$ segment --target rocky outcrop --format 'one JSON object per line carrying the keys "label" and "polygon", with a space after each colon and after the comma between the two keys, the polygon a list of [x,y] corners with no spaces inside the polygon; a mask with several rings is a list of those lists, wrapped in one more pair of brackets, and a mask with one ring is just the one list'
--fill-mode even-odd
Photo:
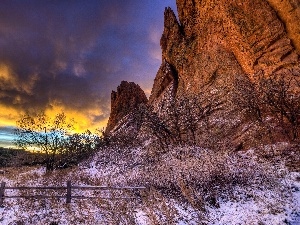
{"label": "rocky outcrop", "polygon": [[145,104],[149,101],[148,100],[144,92],[140,87],[140,86],[132,82],[122,81],[120,85],[117,87],[117,91],[112,91],[111,96],[111,111],[109,119],[106,130],[107,133],[111,131],[118,123],[123,118],[131,112],[135,110],[140,104]]}
{"label": "rocky outcrop", "polygon": [[[201,0],[177,0],[179,22],[171,8],[166,8],[164,15],[164,29],[161,39],[162,58],[163,62],[156,76],[149,102],[157,113],[165,120],[170,120],[166,118],[171,114],[170,110],[174,109],[174,102],[196,97],[200,99],[199,108],[209,108],[213,105],[217,106],[212,112],[205,125],[196,129],[204,142],[214,137],[223,140],[224,136],[229,136],[241,142],[241,131],[246,123],[240,109],[234,103],[235,85],[243,79],[244,84],[251,82],[255,83],[260,78],[282,75],[299,87],[300,79],[299,55],[300,37],[298,21],[299,5],[299,0]],[[209,132],[203,128],[209,124],[210,137],[205,140],[204,135]]]}
{"label": "rocky outcrop", "polygon": [[[163,63],[155,81],[150,101],[151,103],[161,88],[161,75],[166,61],[178,77],[178,94],[187,93],[196,93],[220,74],[231,76],[237,73],[246,75],[252,79],[262,75],[267,76],[281,73],[300,76],[299,59],[297,47],[300,43],[299,24],[299,0],[288,1],[270,0],[205,0],[201,1],[189,0],[177,0],[178,13],[180,22],[178,22],[174,13],[169,7],[165,9],[165,26],[161,41]],[[292,10],[286,15],[288,9]]]}
{"label": "rocky outcrop", "polygon": [[298,0],[268,0],[269,3],[273,8],[276,12],[279,17],[284,24],[289,38],[291,39],[293,44],[296,48],[296,49],[299,55],[300,51],[300,28],[299,24],[300,18],[300,1]]}
{"label": "rocky outcrop", "polygon": [[[235,88],[240,81],[247,87],[257,83],[261,77],[272,78],[281,75],[287,79],[293,90],[300,93],[299,87],[300,81],[300,62],[299,58],[300,42],[299,24],[300,0],[177,0],[178,19],[171,8],[166,8],[164,15],[164,30],[160,41],[162,52],[162,63],[156,76],[148,104],[161,119],[166,122],[172,133],[189,138],[190,136],[199,137],[198,143],[223,142],[227,137],[232,139],[225,143],[235,142],[239,144],[244,142],[248,138],[256,141],[255,133],[257,128],[248,128],[245,133],[245,124],[249,122],[234,98],[238,89],[243,91],[241,87]],[[107,130],[109,131],[125,115],[135,106],[122,108],[122,101],[118,101],[118,92],[112,94],[112,111]],[[197,111],[202,120],[194,117],[188,121],[187,115]],[[195,107],[190,105],[191,100],[196,103]],[[194,127],[196,120],[199,127]],[[189,108],[184,111],[184,107]],[[248,133],[252,129],[253,133]],[[139,102],[147,102],[143,100]]]}

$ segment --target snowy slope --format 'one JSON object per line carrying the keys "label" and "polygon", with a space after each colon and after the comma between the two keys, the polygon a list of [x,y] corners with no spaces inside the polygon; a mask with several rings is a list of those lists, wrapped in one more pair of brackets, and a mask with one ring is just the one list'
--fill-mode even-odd
{"label": "snowy slope", "polygon": [[[143,198],[131,201],[125,200],[90,199],[74,200],[69,205],[65,204],[65,199],[41,200],[16,199],[16,200],[5,199],[4,208],[0,208],[0,223],[4,225],[15,224],[54,224],[99,224],[174,224],[183,225],[198,224],[219,225],[258,224],[273,225],[286,224],[295,225],[300,224],[300,173],[290,172],[281,164],[275,164],[276,168],[271,166],[263,173],[261,163],[254,161],[255,155],[247,156],[242,154],[236,158],[229,154],[230,161],[221,161],[232,163],[226,168],[237,174],[244,171],[235,167],[243,162],[248,166],[247,171],[252,177],[248,182],[232,185],[231,189],[226,189],[219,187],[220,192],[215,192],[216,198],[215,203],[210,203],[203,194],[204,203],[202,209],[197,202],[203,193],[207,194],[212,192],[203,192],[196,190],[194,186],[183,186],[198,177],[200,179],[207,169],[205,163],[210,152],[206,150],[187,147],[181,149],[175,149],[169,153],[161,156],[161,160],[153,163],[146,163],[143,150],[139,149],[126,150],[127,154],[117,159],[113,155],[110,160],[106,159],[105,153],[99,153],[91,159],[75,168],[55,171],[51,174],[47,174],[43,168],[11,168],[6,170],[5,174],[0,174],[0,181],[5,181],[7,186],[22,185],[34,186],[45,185],[65,185],[67,180],[71,179],[73,184],[80,185],[147,185],[151,186],[147,193],[142,194]],[[77,191],[76,194],[90,196],[98,195],[104,197],[111,196],[110,192],[96,193],[92,191]],[[177,188],[173,193],[171,188],[174,184],[179,186],[182,193],[176,194]],[[180,151],[186,157],[180,157],[174,153]],[[6,193],[10,195],[22,194],[15,191]],[[186,177],[185,182],[179,179],[180,174]],[[171,190],[170,194],[162,189]],[[268,177],[271,170],[274,174]],[[198,167],[197,163],[201,163],[202,167]],[[52,192],[51,194],[65,194]],[[214,161],[218,160],[216,155]]]}

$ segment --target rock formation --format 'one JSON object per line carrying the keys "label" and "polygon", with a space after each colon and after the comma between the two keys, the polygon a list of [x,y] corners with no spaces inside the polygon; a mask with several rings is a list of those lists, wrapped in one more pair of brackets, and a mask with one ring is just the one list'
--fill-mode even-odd
{"label": "rock formation", "polygon": [[137,108],[142,103],[147,104],[148,100],[144,92],[140,87],[140,86],[132,82],[122,81],[120,85],[117,87],[117,91],[112,91],[111,96],[111,112],[107,126],[106,131],[106,132],[110,132],[117,124],[122,118]]}
{"label": "rock formation", "polygon": [[300,72],[298,55],[300,43],[299,22],[300,0],[287,1],[265,0],[205,0],[201,1],[187,0],[177,0],[178,13],[180,22],[178,22],[174,13],[169,7],[165,9],[165,26],[161,41],[163,63],[155,80],[150,102],[154,101],[158,93],[162,93],[161,88],[161,75],[166,61],[178,77],[178,94],[189,92],[194,94],[198,92],[213,79],[220,74],[231,76],[235,74],[245,74],[253,80],[260,75],[269,76],[275,73],[283,73],[299,76]]}
{"label": "rock formation", "polygon": [[[300,62],[299,58],[300,46],[299,20],[300,16],[300,0],[177,0],[177,6],[179,21],[171,8],[166,8],[164,15],[164,29],[161,39],[162,63],[157,73],[148,103],[163,121],[171,121],[170,116],[176,116],[175,120],[180,120],[180,114],[188,112],[179,112],[182,105],[177,103],[185,99],[198,98],[197,107],[206,117],[206,121],[196,129],[201,139],[198,143],[207,143],[210,139],[215,138],[212,142],[224,141],[224,137],[232,136],[230,142],[241,143],[251,136],[253,141],[258,138],[244,131],[245,124],[248,122],[234,99],[237,83],[241,82],[247,86],[258,83],[261,78],[266,78],[282,76],[291,83],[295,91],[299,93],[300,75]],[[109,123],[108,130],[112,129],[113,125],[129,111],[113,110]],[[177,127],[177,132],[188,138],[190,135],[185,128],[181,130]],[[112,108],[118,108],[117,101],[112,101]],[[191,128],[192,136],[197,136]],[[195,109],[190,108],[188,113]]]}
{"label": "rock formation", "polygon": [[[255,83],[262,77],[270,77],[280,75],[293,84],[295,89],[299,88],[300,78],[299,54],[300,40],[299,26],[300,0],[246,0],[177,0],[179,22],[171,8],[166,8],[164,15],[164,29],[161,39],[162,56],[163,62],[156,76],[149,102],[159,114],[170,109],[166,105],[172,98],[177,100],[184,96],[198,96],[207,100],[205,104],[212,100],[220,102],[219,111],[212,117],[213,130],[221,130],[225,133],[236,133],[238,137],[239,128],[245,124],[238,110],[234,104],[233,96],[235,91],[237,81],[242,79],[244,83]],[[219,124],[213,124],[217,119]],[[201,136],[206,131],[202,131]]]}

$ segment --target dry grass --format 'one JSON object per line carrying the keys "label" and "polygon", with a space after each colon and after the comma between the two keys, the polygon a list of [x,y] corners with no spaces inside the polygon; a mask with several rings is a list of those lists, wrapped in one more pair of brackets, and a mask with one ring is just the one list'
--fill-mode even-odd
{"label": "dry grass", "polygon": [[[186,224],[206,224],[208,208],[218,208],[221,201],[239,201],[242,195],[247,199],[255,199],[254,190],[267,190],[278,193],[279,198],[285,199],[280,189],[287,188],[281,182],[285,175],[281,162],[276,162],[276,156],[280,157],[288,149],[284,143],[280,145],[267,146],[244,152],[216,151],[193,146],[169,146],[169,151],[160,154],[156,160],[149,160],[148,147],[141,149],[127,149],[123,152],[119,149],[105,149],[78,167],[61,170],[57,170],[52,173],[47,173],[43,170],[30,167],[18,168],[9,168],[5,174],[0,175],[0,180],[5,179],[9,185],[41,185],[46,186],[50,185],[65,186],[67,180],[72,179],[72,183],[80,185],[144,185],[149,187],[148,192],[140,193],[143,199],[130,201],[114,201],[101,199],[85,200],[75,200],[69,205],[65,204],[64,200],[40,200],[36,201],[20,199],[14,201],[5,199],[5,211],[9,211],[14,217],[15,225],[19,220],[19,224],[48,224],[56,222],[62,224],[140,224],[139,220],[148,221],[147,224],[176,224],[180,221],[188,220]],[[272,159],[262,156],[269,154],[272,149],[274,153]],[[93,195],[95,192],[77,192],[81,194]],[[187,215],[183,216],[182,210],[192,216],[187,219]],[[278,211],[278,207],[270,204],[271,208]],[[7,218],[7,213],[2,215]]]}

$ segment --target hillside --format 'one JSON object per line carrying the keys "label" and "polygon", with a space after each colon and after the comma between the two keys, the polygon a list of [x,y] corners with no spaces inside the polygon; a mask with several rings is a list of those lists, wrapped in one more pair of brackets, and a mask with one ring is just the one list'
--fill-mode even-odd
{"label": "hillside", "polygon": [[[300,225],[300,63],[299,56],[300,36],[299,32],[300,0],[218,0],[177,0],[178,19],[171,8],[166,8],[164,15],[164,29],[161,39],[162,63],[156,75],[149,101],[140,87],[132,82],[123,81],[112,95],[111,113],[106,131],[97,144],[97,150],[87,159],[72,167],[47,173],[42,166],[14,168],[7,168],[0,176],[0,181],[4,181],[9,186],[64,186],[69,179],[73,184],[86,187],[95,186],[124,187],[141,186],[146,187],[146,191],[133,193],[134,199],[116,199],[128,196],[129,193],[105,191],[77,191],[76,194],[88,197],[65,204],[65,199],[5,199],[4,207],[0,209],[0,221],[4,224],[135,224],[163,224],[248,225],[252,224],[269,225]],[[54,196],[66,194],[58,191],[31,193],[27,190],[20,191],[12,190],[6,195],[47,194]],[[101,198],[89,198],[99,194]]]}

